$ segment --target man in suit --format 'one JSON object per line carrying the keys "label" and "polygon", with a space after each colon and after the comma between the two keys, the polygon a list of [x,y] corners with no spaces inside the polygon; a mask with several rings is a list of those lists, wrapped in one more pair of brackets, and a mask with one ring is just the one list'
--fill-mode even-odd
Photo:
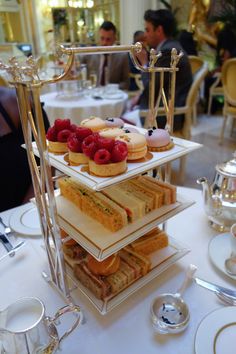
{"label": "man in suit", "polygon": [[[110,83],[114,83],[119,84],[119,89],[128,89],[129,81],[129,66],[128,57],[127,53],[113,53],[109,54],[102,54],[88,55],[81,58],[82,63],[87,63],[88,79],[92,73],[97,75],[97,84],[102,86]],[[111,21],[106,21],[100,26],[99,33],[99,46],[113,46],[116,41],[116,35],[117,31],[115,26]]]}
{"label": "man in suit", "polygon": [[[176,25],[174,15],[168,10],[162,9],[160,10],[147,10],[144,15],[145,25],[145,33],[146,41],[150,48],[154,48],[157,52],[161,51],[162,55],[158,60],[156,65],[159,67],[170,67],[170,57],[172,48],[176,48],[178,52],[183,49],[178,41],[173,39],[173,33],[174,35]],[[186,54],[180,59],[178,66],[179,70],[176,75],[175,106],[181,106],[185,104],[186,98],[190,87],[192,83],[192,77],[191,68]],[[139,105],[141,109],[148,109],[149,93],[149,73],[143,73],[142,76],[144,86],[144,90],[139,99]],[[179,130],[183,127],[184,117],[179,115],[174,117],[174,130]],[[148,65],[148,56],[146,51],[142,51],[137,57],[142,65]],[[158,117],[157,123],[159,128],[165,128],[166,117]],[[159,91],[160,84],[159,79],[159,73],[156,73],[155,94],[157,98]],[[168,75],[165,75],[164,88],[167,97],[168,97],[169,81]]]}

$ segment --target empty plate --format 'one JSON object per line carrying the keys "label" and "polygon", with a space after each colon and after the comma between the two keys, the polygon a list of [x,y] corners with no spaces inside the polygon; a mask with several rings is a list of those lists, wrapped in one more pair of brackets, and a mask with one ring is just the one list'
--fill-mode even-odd
{"label": "empty plate", "polygon": [[31,236],[37,236],[41,235],[40,223],[37,209],[34,205],[30,204],[25,204],[20,207],[13,212],[10,217],[9,224],[12,229],[13,230],[17,233],[22,235]]}

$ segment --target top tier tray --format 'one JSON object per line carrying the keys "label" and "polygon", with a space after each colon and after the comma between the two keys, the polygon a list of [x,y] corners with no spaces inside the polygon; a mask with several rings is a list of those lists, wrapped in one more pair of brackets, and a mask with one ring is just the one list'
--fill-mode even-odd
{"label": "top tier tray", "polygon": [[[174,147],[167,151],[159,152],[155,152],[147,153],[148,157],[142,161],[127,163],[127,171],[123,174],[111,177],[99,177],[89,174],[86,168],[84,167],[85,165],[76,166],[72,166],[68,164],[68,154],[62,155],[58,155],[53,153],[49,153],[50,164],[57,169],[69,176],[73,177],[77,179],[82,183],[87,186],[91,189],[98,191],[103,189],[111,185],[119,183],[126,179],[134,177],[144,172],[152,169],[159,166],[185,155],[192,151],[197,149],[201,147],[202,145],[194,142],[174,137],[173,136]],[[35,143],[33,143],[33,150],[35,155],[39,156],[37,147]],[[143,135],[146,131],[145,129],[136,127],[140,131]],[[127,128],[131,126],[126,124],[125,127]]]}

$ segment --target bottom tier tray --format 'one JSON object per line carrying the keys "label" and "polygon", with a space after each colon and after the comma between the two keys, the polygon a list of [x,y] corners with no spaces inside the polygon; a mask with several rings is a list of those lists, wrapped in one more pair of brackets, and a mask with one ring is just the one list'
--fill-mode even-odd
{"label": "bottom tier tray", "polygon": [[74,277],[72,268],[68,265],[66,265],[66,274],[69,279],[73,279],[73,282],[77,284],[77,289],[73,291],[72,296],[78,290],[82,292],[90,301],[99,312],[104,315],[113,309],[125,300],[131,295],[167,269],[172,265],[178,260],[191,251],[188,248],[180,242],[169,236],[169,246],[164,248],[149,255],[152,263],[152,267],[150,271],[144,276],[136,280],[126,288],[120,292],[116,294],[110,296],[104,300],[100,300],[94,296],[92,292],[84,286]]}

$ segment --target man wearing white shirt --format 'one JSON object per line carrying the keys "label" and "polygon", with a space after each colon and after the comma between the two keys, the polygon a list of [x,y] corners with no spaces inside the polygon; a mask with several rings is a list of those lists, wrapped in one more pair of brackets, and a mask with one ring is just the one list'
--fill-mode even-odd
{"label": "man wearing white shirt", "polygon": [[[110,54],[102,54],[88,55],[84,57],[81,57],[81,61],[87,64],[88,79],[93,72],[97,75],[98,83],[97,81],[98,86],[103,85],[110,83],[114,83],[119,84],[119,89],[127,89],[129,84],[129,70],[128,53],[112,53]],[[117,30],[113,23],[109,21],[105,21],[101,26],[99,30],[99,46],[111,46],[115,44],[116,40],[116,36]]]}

